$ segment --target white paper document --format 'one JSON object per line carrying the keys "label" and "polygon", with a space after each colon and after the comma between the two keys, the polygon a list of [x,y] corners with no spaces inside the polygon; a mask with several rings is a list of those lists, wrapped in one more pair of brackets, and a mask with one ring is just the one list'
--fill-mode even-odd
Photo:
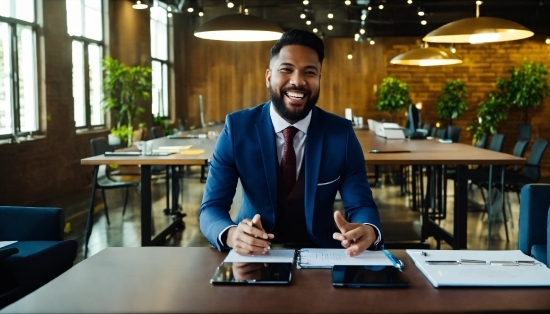
{"label": "white paper document", "polygon": [[540,262],[518,250],[504,250],[500,251],[490,250],[405,250],[418,268],[435,287],[454,286],[550,286],[550,269]]}
{"label": "white paper document", "polygon": [[0,248],[10,245],[17,242],[18,241],[0,241]]}
{"label": "white paper document", "polygon": [[263,263],[293,263],[294,259],[295,251],[293,250],[270,250],[265,254],[256,255],[252,256],[247,256],[241,255],[237,253],[232,249],[224,260],[224,262],[230,262]]}
{"label": "white paper document", "polygon": [[392,266],[393,264],[383,252],[384,251],[365,251],[355,257],[350,257],[346,255],[345,249],[301,249],[297,258],[297,266],[300,268],[330,268],[335,265],[364,265],[366,266],[371,265],[384,266],[382,265]]}

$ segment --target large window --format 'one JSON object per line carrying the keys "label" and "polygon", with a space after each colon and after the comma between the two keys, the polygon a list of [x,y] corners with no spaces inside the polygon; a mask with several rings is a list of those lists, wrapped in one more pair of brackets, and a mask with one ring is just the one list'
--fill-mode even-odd
{"label": "large window", "polygon": [[67,14],[68,32],[72,39],[73,88],[74,108],[74,116],[75,124],[78,129],[91,129],[104,126],[104,114],[101,103],[102,95],[101,87],[102,85],[102,79],[103,37],[102,0],[66,0]]}
{"label": "large window", "polygon": [[168,53],[169,49],[168,32],[168,13],[166,8],[160,6],[159,2],[155,0],[153,5],[150,10],[150,14],[151,20],[150,24],[151,36],[152,74],[152,81],[153,85],[152,92],[152,112],[155,117],[170,117],[168,101],[169,97],[169,92],[168,87],[169,77],[168,73],[169,69]]}
{"label": "large window", "polygon": [[39,127],[38,116],[36,40],[35,5],[35,0],[0,0],[0,138],[17,137],[38,131]]}

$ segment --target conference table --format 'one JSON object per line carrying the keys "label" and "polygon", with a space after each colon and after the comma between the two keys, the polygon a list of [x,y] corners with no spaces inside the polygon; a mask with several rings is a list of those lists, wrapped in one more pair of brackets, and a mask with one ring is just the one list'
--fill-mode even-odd
{"label": "conference table", "polygon": [[[423,211],[422,224],[422,239],[431,236],[444,240],[455,249],[467,249],[467,179],[468,165],[483,165],[492,167],[498,165],[520,165],[525,163],[525,159],[508,154],[493,151],[459,143],[441,143],[436,139],[388,139],[378,136],[372,131],[357,129],[355,133],[361,145],[367,165],[456,165],[456,178],[454,188],[453,232],[452,234],[442,228]],[[371,153],[375,149],[379,153]],[[505,178],[502,173],[501,179]]]}
{"label": "conference table", "polygon": [[403,272],[411,284],[409,288],[333,288],[330,269],[297,269],[293,266],[291,283],[287,286],[231,285],[218,286],[208,283],[214,272],[226,255],[211,248],[140,247],[136,248],[107,248],[73,267],[63,274],[24,298],[1,310],[0,313],[386,313],[507,312],[550,312],[550,287],[528,288],[503,287],[493,288],[471,288],[463,287],[435,289],[413,263],[404,250],[392,250],[393,255],[402,260],[405,266]]}
{"label": "conference table", "polygon": [[[207,165],[213,154],[215,143],[215,138],[208,138],[206,133],[201,133],[213,129],[208,129],[200,131],[187,132],[180,134],[179,138],[172,138],[164,137],[152,140],[153,144],[153,150],[163,146],[186,146],[191,145],[190,150],[201,150],[202,152],[195,154],[186,155],[179,153],[166,156],[147,156],[143,155],[137,156],[110,156],[100,155],[82,159],[80,164],[94,166],[93,186],[94,187],[97,174],[100,165],[111,164],[140,166],[140,178],[141,232],[141,245],[146,246],[161,245],[169,235],[179,228],[183,226],[182,216],[176,217],[170,225],[165,229],[152,238],[152,230],[151,226],[152,214],[151,180],[151,166],[166,166]],[[89,238],[92,229],[93,217],[93,208],[90,208],[88,213],[87,232],[87,238]],[[173,189],[173,199],[177,201],[177,189]],[[175,171],[172,171],[173,175],[172,182],[176,183]],[[93,187],[92,191],[92,197],[96,194]]]}

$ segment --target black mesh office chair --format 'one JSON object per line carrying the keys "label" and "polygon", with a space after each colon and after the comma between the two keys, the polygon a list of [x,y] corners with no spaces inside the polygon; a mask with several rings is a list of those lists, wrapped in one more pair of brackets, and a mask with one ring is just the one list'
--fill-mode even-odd
{"label": "black mesh office chair", "polygon": [[483,133],[482,137],[473,145],[476,147],[481,148],[485,148],[487,141],[487,137],[488,139],[487,133]]}

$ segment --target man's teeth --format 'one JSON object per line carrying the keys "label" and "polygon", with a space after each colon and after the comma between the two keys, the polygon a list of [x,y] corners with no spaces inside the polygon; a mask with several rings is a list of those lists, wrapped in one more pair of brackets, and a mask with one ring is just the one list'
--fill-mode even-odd
{"label": "man's teeth", "polygon": [[304,93],[296,92],[286,92],[286,95],[291,98],[300,99],[304,98],[305,96],[305,94]]}

